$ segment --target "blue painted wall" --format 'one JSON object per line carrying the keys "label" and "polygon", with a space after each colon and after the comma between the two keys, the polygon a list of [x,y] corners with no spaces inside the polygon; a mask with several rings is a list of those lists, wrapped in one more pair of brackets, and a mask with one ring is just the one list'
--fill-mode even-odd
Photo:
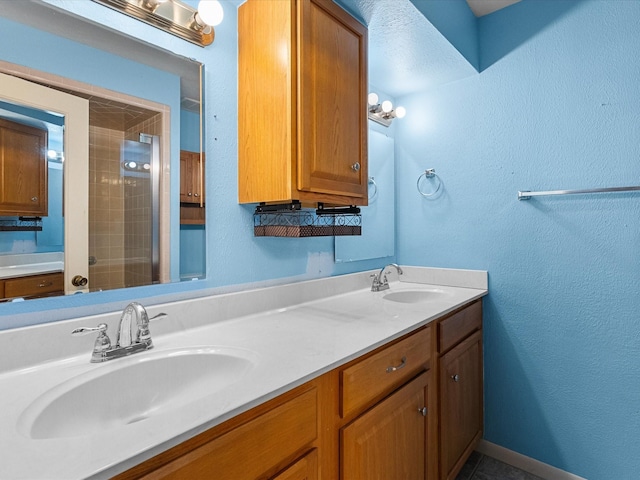
{"label": "blue painted wall", "polygon": [[[480,50],[486,67],[476,76],[400,99],[409,113],[396,132],[398,256],[400,263],[489,270],[490,293],[485,302],[485,439],[591,480],[636,479],[640,471],[640,227],[640,193],[553,197],[517,201],[517,190],[545,190],[637,185],[640,179],[640,63],[637,56],[640,49],[640,2],[601,0],[567,1],[525,1],[479,20]],[[445,185],[444,195],[432,203],[421,199],[414,187],[417,176],[427,167],[435,167]]]}

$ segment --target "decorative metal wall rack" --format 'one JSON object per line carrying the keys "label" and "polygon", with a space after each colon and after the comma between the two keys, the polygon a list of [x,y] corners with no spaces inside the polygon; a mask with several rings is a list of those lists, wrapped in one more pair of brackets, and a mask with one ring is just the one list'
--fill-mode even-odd
{"label": "decorative metal wall rack", "polygon": [[626,187],[616,187],[602,188],[588,189],[566,190],[540,191],[518,191],[518,200],[528,200],[535,196],[546,196],[559,195],[580,194],[605,193],[635,191],[640,191],[640,186],[628,186]]}
{"label": "decorative metal wall rack", "polygon": [[0,218],[0,231],[42,231],[42,217],[18,217],[18,219],[14,218]]}
{"label": "decorative metal wall rack", "polygon": [[297,237],[338,236],[361,235],[361,218],[360,209],[354,206],[346,207],[325,208],[323,204],[318,204],[318,208],[314,211],[310,209],[302,209],[300,202],[294,202],[290,204],[267,205],[263,204],[257,205],[254,215],[254,236]]}

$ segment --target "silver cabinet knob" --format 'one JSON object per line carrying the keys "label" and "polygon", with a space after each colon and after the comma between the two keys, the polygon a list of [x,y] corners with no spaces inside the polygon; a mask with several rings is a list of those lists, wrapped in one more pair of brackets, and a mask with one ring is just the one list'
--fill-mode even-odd
{"label": "silver cabinet knob", "polygon": [[38,201],[38,197],[37,196],[33,196],[31,199],[32,202],[36,202]]}
{"label": "silver cabinet knob", "polygon": [[422,416],[426,417],[428,412],[428,410],[426,406],[424,407],[420,408],[419,407],[418,412],[423,415]]}
{"label": "silver cabinet knob", "polygon": [[454,382],[458,382],[459,380],[459,375],[457,374],[453,375],[451,377]]}
{"label": "silver cabinet knob", "polygon": [[358,172],[360,169],[360,165],[358,161],[351,166],[352,171]]}

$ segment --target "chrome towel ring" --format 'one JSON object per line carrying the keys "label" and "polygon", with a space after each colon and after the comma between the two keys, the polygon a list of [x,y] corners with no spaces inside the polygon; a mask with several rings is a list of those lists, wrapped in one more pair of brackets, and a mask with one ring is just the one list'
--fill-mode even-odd
{"label": "chrome towel ring", "polygon": [[[418,177],[416,185],[418,191],[423,197],[427,198],[432,197],[437,194],[440,190],[442,186],[442,181],[439,176],[435,172],[435,168],[430,168],[432,169],[428,169]],[[420,182],[423,177],[426,179],[436,179],[437,183],[436,189],[429,193],[424,192],[420,187]]]}
{"label": "chrome towel ring", "polygon": [[376,181],[375,183],[374,177],[369,177],[368,182],[369,185],[373,185],[373,192],[372,194],[370,190],[368,197],[369,201],[373,201],[377,195],[378,191],[378,187]]}

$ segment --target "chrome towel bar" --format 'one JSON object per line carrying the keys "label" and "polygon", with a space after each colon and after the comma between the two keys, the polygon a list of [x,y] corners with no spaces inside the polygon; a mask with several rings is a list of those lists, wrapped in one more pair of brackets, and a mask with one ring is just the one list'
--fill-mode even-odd
{"label": "chrome towel bar", "polygon": [[604,193],[619,192],[636,191],[640,191],[640,186],[629,186],[625,187],[617,187],[603,188],[589,189],[567,190],[539,191],[535,192],[529,191],[518,191],[518,200],[528,200],[534,196],[566,195],[573,194],[581,194]]}

